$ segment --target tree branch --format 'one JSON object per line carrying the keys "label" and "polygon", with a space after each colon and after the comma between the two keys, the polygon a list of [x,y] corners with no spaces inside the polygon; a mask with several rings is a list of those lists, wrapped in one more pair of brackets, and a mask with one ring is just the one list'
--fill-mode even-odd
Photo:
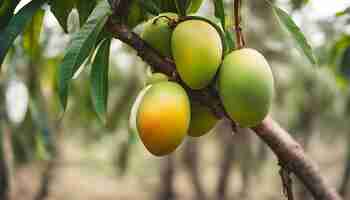
{"label": "tree branch", "polygon": [[[316,164],[311,159],[307,157],[299,144],[284,130],[274,121],[269,117],[259,125],[253,129],[260,138],[271,148],[278,158],[281,164],[286,167],[300,179],[317,200],[339,200],[341,199],[335,191],[334,189],[327,185],[317,169]],[[225,112],[216,91],[212,88],[208,88],[203,90],[191,90],[176,76],[175,63],[168,58],[161,57],[160,54],[148,45],[136,34],[131,31],[124,25],[115,23],[111,20],[109,20],[106,27],[109,32],[116,38],[129,45],[136,50],[137,54],[156,71],[164,73],[172,77],[186,89],[190,98],[203,104],[211,108],[215,115],[221,118],[225,117],[229,119],[229,118]],[[231,120],[233,128],[235,126],[234,122]]]}

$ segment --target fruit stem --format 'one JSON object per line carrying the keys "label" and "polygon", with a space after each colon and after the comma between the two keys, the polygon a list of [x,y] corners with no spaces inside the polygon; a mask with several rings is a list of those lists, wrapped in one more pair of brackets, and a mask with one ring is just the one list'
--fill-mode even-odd
{"label": "fruit stem", "polygon": [[156,24],[157,23],[159,19],[164,18],[167,20],[168,20],[169,25],[174,24],[176,21],[175,20],[170,18],[171,17],[165,16],[160,16],[156,18],[152,23],[152,24]]}
{"label": "fruit stem", "polygon": [[241,12],[240,14],[241,8],[242,0],[234,0],[234,16],[235,26],[236,40],[237,48],[240,49],[244,48],[245,44],[245,40],[243,35],[242,33],[242,29],[240,24],[241,22]]}

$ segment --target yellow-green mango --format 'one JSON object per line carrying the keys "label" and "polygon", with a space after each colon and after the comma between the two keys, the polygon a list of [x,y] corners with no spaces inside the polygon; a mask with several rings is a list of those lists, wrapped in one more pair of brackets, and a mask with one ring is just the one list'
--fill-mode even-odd
{"label": "yellow-green mango", "polygon": [[172,152],[180,145],[187,134],[190,122],[190,102],[185,90],[177,83],[165,81],[167,82],[159,82],[152,85],[150,87],[145,93],[138,108],[136,120],[137,128],[140,138],[145,146],[153,155],[160,156],[166,155]]}
{"label": "yellow-green mango", "polygon": [[165,16],[170,18],[171,19],[176,20],[178,16],[176,14],[172,13],[163,13],[158,16],[151,19],[144,25],[144,29],[142,35],[141,34],[142,39],[146,41],[149,45],[155,49],[162,55],[167,57],[171,57],[171,38],[172,30],[169,25],[169,19],[163,18],[160,16]]}
{"label": "yellow-green mango", "polygon": [[214,127],[218,120],[218,118],[213,114],[209,108],[199,104],[200,103],[193,103],[195,102],[191,103],[191,118],[190,125],[188,133],[189,136],[195,137],[199,137],[206,134],[207,133]]}
{"label": "yellow-green mango", "polygon": [[222,41],[219,34],[215,28],[206,21],[193,19],[182,22],[177,25],[173,32],[171,40],[172,53],[176,66],[178,72],[182,80],[192,89],[201,89],[207,86],[213,79],[220,65],[223,51]]}
{"label": "yellow-green mango", "polygon": [[271,106],[274,92],[274,79],[269,65],[264,56],[254,49],[244,48],[245,49],[236,50],[227,55],[224,59],[219,74],[219,92],[225,109],[229,116],[242,127],[253,127],[259,124],[265,118],[269,111]]}

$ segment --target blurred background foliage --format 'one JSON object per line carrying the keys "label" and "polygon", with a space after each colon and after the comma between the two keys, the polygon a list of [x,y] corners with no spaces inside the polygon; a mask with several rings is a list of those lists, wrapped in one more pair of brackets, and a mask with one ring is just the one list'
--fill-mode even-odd
{"label": "blurred background foliage", "polygon": [[[255,135],[244,129],[232,136],[230,129],[224,121],[220,121],[211,133],[198,139],[188,138],[175,153],[168,157],[158,158],[151,156],[145,149],[136,136],[129,128],[128,120],[131,106],[137,94],[144,85],[149,72],[148,67],[135,53],[132,49],[118,41],[113,40],[110,58],[110,90],[107,119],[107,124],[103,125],[95,113],[90,95],[89,79],[90,61],[86,61],[73,82],[68,109],[62,117],[56,89],[56,71],[72,33],[79,29],[79,21],[87,19],[74,10],[68,16],[67,35],[52,15],[46,8],[37,13],[23,35],[16,40],[5,60],[0,78],[0,106],[2,143],[4,152],[1,156],[0,177],[9,174],[11,198],[18,200],[41,199],[107,199],[235,199],[282,199],[282,189],[278,173],[279,168],[275,157]],[[345,199],[350,198],[350,92],[349,88],[350,68],[350,3],[343,3],[340,8],[331,12],[315,11],[315,4],[333,4],[326,1],[298,0],[274,1],[287,10],[294,18],[314,47],[319,63],[319,67],[312,67],[304,57],[297,53],[292,40],[278,24],[270,8],[265,1],[244,1],[243,20],[243,32],[246,36],[247,46],[255,48],[262,52],[271,64],[276,82],[276,94],[272,115],[290,131],[303,145],[310,156],[318,162],[322,173],[332,185],[336,186]],[[207,0],[200,10],[199,15],[213,16],[214,9],[211,1]],[[296,181],[297,186],[295,190],[299,199],[309,199],[307,191]],[[225,10],[232,16],[232,0],[226,0]],[[142,24],[135,28],[136,33],[142,31]]]}

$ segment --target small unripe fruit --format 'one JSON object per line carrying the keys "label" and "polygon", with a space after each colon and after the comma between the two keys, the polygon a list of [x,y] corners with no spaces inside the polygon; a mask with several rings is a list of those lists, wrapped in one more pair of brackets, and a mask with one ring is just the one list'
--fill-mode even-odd
{"label": "small unripe fruit", "polygon": [[172,53],[177,69],[181,78],[187,85],[193,89],[201,89],[207,86],[213,79],[220,65],[222,56],[223,49],[221,37],[215,28],[210,24],[202,20],[194,20],[185,21],[178,24],[173,32],[171,41]]}
{"label": "small unripe fruit", "polygon": [[210,131],[215,125],[217,123],[218,119],[211,111],[208,107],[203,106],[197,103],[192,103],[191,106],[191,118],[190,125],[188,133],[189,136],[195,137],[199,137],[204,135]]}
{"label": "small unripe fruit", "polygon": [[171,19],[176,20],[178,16],[176,14],[172,13],[163,13],[156,17],[151,19],[147,22],[146,23],[144,27],[144,30],[141,36],[143,40],[144,40],[152,47],[157,50],[160,54],[164,56],[171,57],[171,38],[172,30],[169,25],[169,19],[162,17],[163,16],[167,17]]}
{"label": "small unripe fruit", "polygon": [[162,73],[152,73],[152,75],[147,79],[146,84],[147,85],[154,84],[159,82],[168,81],[169,79],[170,78],[166,75]]}
{"label": "small unripe fruit", "polygon": [[152,85],[145,93],[138,108],[136,120],[137,128],[140,138],[145,146],[153,155],[160,156],[166,155],[174,151],[182,142],[187,133],[190,121],[190,103],[187,95],[184,89],[179,84],[172,82],[159,82]]}
{"label": "small unripe fruit", "polygon": [[274,90],[274,82],[272,73],[269,65],[263,55],[261,55],[257,50],[245,48],[231,52],[230,54],[225,57],[220,70],[219,77],[219,92],[225,109],[229,116],[242,127],[252,127],[258,125],[267,115],[271,106]]}

